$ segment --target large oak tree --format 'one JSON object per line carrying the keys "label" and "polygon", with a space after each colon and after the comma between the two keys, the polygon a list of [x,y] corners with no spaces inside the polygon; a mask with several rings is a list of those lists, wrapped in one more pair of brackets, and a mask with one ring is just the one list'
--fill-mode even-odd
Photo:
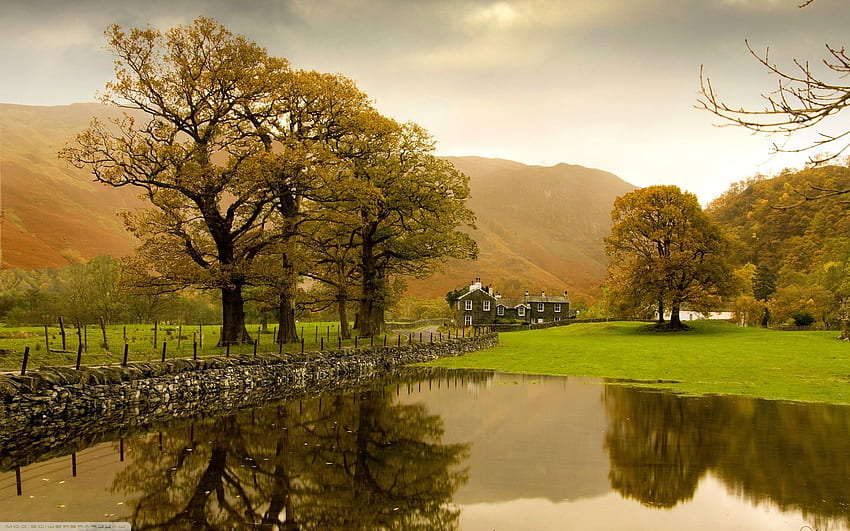
{"label": "large oak tree", "polygon": [[474,259],[477,255],[477,246],[473,239],[459,229],[474,224],[474,214],[464,203],[469,196],[468,177],[457,170],[450,163],[433,155],[434,143],[426,131],[414,124],[404,124],[386,141],[385,150],[355,163],[355,178],[360,182],[361,192],[349,206],[355,214],[356,222],[354,229],[359,247],[360,299],[357,317],[360,335],[370,336],[384,332],[384,317],[391,291],[391,278],[402,276],[426,277],[447,258]]}
{"label": "large oak tree", "polygon": [[712,222],[702,210],[695,195],[682,191],[676,186],[662,185],[639,189],[616,199],[612,213],[612,232],[605,240],[609,263],[606,281],[610,296],[617,302],[626,302],[633,308],[655,308],[659,316],[659,321],[663,321],[666,307],[670,309],[670,329],[683,329],[679,314],[682,305],[688,303],[695,309],[706,309],[730,288],[732,273],[727,254],[728,243],[718,226]]}
{"label": "large oak tree", "polygon": [[116,57],[116,79],[107,84],[104,102],[133,110],[111,124],[95,121],[77,137],[77,143],[64,149],[61,155],[78,167],[90,169],[96,180],[117,187],[139,187],[153,208],[126,215],[126,224],[143,242],[137,254],[137,270],[147,274],[147,282],[165,290],[191,286],[220,290],[222,305],[222,344],[247,340],[243,307],[243,289],[253,280],[253,260],[275,244],[279,231],[267,231],[277,199],[261,178],[262,158],[269,156],[268,131],[276,125],[280,87],[287,86],[288,61],[269,56],[264,49],[206,18],[198,18],[192,25],[175,27],[163,34],[153,29],[133,29],[127,34],[117,24],[107,28],[108,47]]}

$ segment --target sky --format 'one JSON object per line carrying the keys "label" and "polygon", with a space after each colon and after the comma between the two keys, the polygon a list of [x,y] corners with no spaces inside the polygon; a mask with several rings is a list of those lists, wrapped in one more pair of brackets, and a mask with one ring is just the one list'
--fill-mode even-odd
{"label": "sky", "polygon": [[[774,154],[774,143],[789,149],[807,144],[805,137],[758,136],[737,127],[726,127],[708,111],[697,109],[702,65],[721,99],[737,107],[762,108],[761,94],[775,90],[777,82],[748,54],[745,38],[757,52],[769,48],[772,61],[787,67],[795,59],[817,63],[826,57],[826,44],[840,47],[849,39],[850,7],[845,0],[818,0],[802,10],[799,0],[227,0],[3,0],[0,10],[0,103],[56,105],[93,101],[113,75],[113,59],[105,49],[104,29],[115,22],[125,28],[151,26],[163,30],[207,15],[266,48],[271,54],[288,58],[294,67],[342,74],[354,80],[385,116],[422,125],[436,138],[438,155],[473,155],[508,159],[535,165],[576,164],[608,171],[635,185],[673,184],[696,194],[704,205],[738,181],[759,174],[772,175],[785,168],[801,168],[812,153]],[[849,127],[850,114],[838,114],[829,128]]]}

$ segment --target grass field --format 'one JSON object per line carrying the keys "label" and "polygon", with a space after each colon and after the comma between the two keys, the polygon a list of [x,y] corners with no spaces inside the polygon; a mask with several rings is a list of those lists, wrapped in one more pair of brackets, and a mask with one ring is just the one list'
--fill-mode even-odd
{"label": "grass field", "polygon": [[[46,334],[44,327],[0,327],[0,370],[12,371],[20,370],[25,348],[30,347],[28,367],[34,369],[41,366],[58,365],[75,365],[78,347],[81,341],[85,348],[82,358],[82,364],[101,364],[122,362],[123,350],[126,339],[129,361],[161,360],[164,341],[167,358],[194,356],[194,343],[198,342],[198,357],[226,355],[228,349],[218,346],[220,326],[197,326],[158,325],[154,342],[154,325],[110,325],[106,327],[108,348],[103,348],[103,336],[100,326],[87,325],[78,336],[76,328],[65,325],[65,349],[62,349],[62,338],[59,326],[48,327]],[[299,336],[304,336],[305,350],[317,350],[322,347],[326,348],[349,347],[355,344],[353,339],[340,342],[338,338],[338,323],[318,322],[308,322],[298,325]],[[258,339],[257,352],[276,352],[280,349],[274,341],[277,328],[271,326],[263,332],[259,325],[248,325],[252,340]],[[254,344],[231,345],[230,355],[254,353]],[[301,344],[287,344],[282,348],[286,352],[300,351]],[[358,342],[359,346],[369,345],[370,338],[361,338]],[[374,338],[375,344],[382,344],[384,336]],[[405,344],[409,338],[402,336],[401,342]],[[392,341],[397,342],[399,338],[393,337]],[[413,341],[420,341],[417,335]]]}
{"label": "grass field", "polygon": [[577,324],[537,331],[500,333],[501,346],[460,357],[437,360],[428,365],[455,368],[489,369],[517,373],[599,377],[626,380],[634,384],[668,389],[687,394],[728,394],[787,400],[850,404],[850,342],[837,340],[838,332],[808,331],[787,332],[754,328],[741,328],[728,323],[703,321],[694,323],[692,332],[660,333],[647,330],[646,324],[621,322]]}

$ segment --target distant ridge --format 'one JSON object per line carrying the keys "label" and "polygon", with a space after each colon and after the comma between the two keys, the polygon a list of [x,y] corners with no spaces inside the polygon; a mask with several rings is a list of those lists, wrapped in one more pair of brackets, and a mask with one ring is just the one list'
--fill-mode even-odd
{"label": "distant ridge", "polygon": [[[564,163],[549,167],[525,165],[511,160],[472,157],[445,157],[470,177],[472,196],[468,204],[477,214],[477,228],[471,232],[480,245],[480,258],[476,263],[451,261],[444,271],[429,279],[410,281],[409,293],[423,297],[439,297],[479,276],[507,295],[519,295],[525,290],[592,294],[604,274],[606,260],[601,240],[610,230],[610,213],[614,198],[636,188],[609,172]],[[31,269],[61,266],[90,259],[102,254],[121,256],[131,253],[136,243],[124,230],[117,212],[143,205],[135,189],[113,188],[94,182],[88,172],[72,168],[57,157],[57,152],[87,126],[93,116],[104,119],[122,111],[95,103],[49,107],[0,104],[0,250],[0,267]]]}
{"label": "distant ridge", "polygon": [[485,284],[491,284],[505,295],[520,295],[526,290],[559,293],[564,290],[587,295],[596,295],[596,289],[603,278],[607,262],[602,241],[610,230],[610,215],[614,199],[637,188],[613,174],[602,170],[562,163],[551,167],[527,165],[513,161],[469,156],[471,157],[444,157],[470,177],[471,198],[468,204],[477,216],[477,229],[471,232],[480,246],[479,260],[472,263],[450,262],[444,272],[426,280],[410,282],[410,292],[425,297],[439,296],[479,276]]}

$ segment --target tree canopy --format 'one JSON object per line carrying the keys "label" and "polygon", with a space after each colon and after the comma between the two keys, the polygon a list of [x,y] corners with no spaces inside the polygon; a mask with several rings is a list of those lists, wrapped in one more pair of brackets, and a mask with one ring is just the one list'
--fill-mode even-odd
{"label": "tree canopy", "polygon": [[838,320],[842,301],[850,295],[850,283],[846,280],[850,265],[850,243],[847,238],[850,226],[846,202],[839,197],[825,197],[818,201],[808,201],[789,209],[775,207],[795,202],[800,190],[813,187],[825,189],[843,187],[850,183],[850,168],[839,166],[821,166],[798,171],[787,171],[773,178],[755,177],[735,185],[708,205],[707,212],[716,221],[724,226],[735,241],[737,250],[732,256],[737,267],[753,264],[751,296],[766,303],[772,325],[793,321],[793,312],[810,312],[824,325]]}
{"label": "tree canopy", "polygon": [[728,242],[719,229],[702,210],[695,196],[676,187],[664,185],[639,189],[616,199],[612,213],[612,231],[605,241],[609,262],[606,283],[611,299],[621,305],[621,310],[633,313],[655,310],[663,322],[666,308],[670,311],[670,328],[677,329],[683,328],[679,314],[683,304],[689,304],[692,309],[706,309],[717,302],[719,296],[728,291],[731,272],[727,256]]}
{"label": "tree canopy", "polygon": [[[262,299],[275,301],[280,315],[280,341],[295,341],[294,304],[300,275],[317,272],[328,257],[305,249],[305,242],[321,242],[349,261],[355,248],[359,257],[343,280],[360,279],[360,311],[368,336],[382,330],[386,283],[391,277],[425,274],[444,256],[474,257],[475,243],[456,229],[472,223],[473,215],[463,204],[468,196],[467,178],[433,155],[433,140],[416,124],[401,125],[380,115],[354,83],[340,75],[291,70],[287,59],[269,56],[264,49],[203,16],[187,26],[178,26],[163,33],[150,28],[125,31],[115,24],[106,29],[109,50],[117,57],[115,79],[107,84],[104,102],[129,109],[123,118],[107,124],[96,121],[60,154],[75,166],[90,169],[96,180],[114,187],[138,187],[152,208],[124,214],[126,227],[143,241],[127,270],[139,286],[162,292],[191,287],[221,291],[224,344],[249,340],[244,320],[245,291],[253,286],[263,287]],[[316,238],[322,223],[336,227]],[[337,282],[326,275],[311,275],[321,282]],[[329,234],[340,240],[327,242]]]}

